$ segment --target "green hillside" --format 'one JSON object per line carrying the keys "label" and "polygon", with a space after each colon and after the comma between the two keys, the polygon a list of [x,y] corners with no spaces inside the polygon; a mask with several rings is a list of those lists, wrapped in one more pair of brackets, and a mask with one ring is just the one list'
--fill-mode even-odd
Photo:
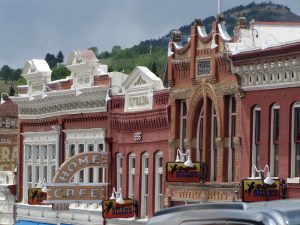
{"label": "green hillside", "polygon": [[[119,48],[116,48],[111,52],[104,52],[98,55],[101,63],[109,65],[110,70],[123,71],[126,73],[130,73],[136,65],[141,65],[146,66],[153,71],[156,75],[160,76],[166,63],[168,39],[170,35],[170,31],[166,35],[159,39],[154,39],[142,41],[137,45],[133,46],[132,48],[120,49],[120,46],[114,46]],[[257,4],[253,2],[245,6],[241,5],[223,12],[223,16],[226,22],[228,32],[232,34],[237,18],[242,16],[247,18],[248,21],[255,19],[256,21],[283,22],[300,22],[300,17],[291,12],[288,7],[276,4],[268,3],[263,3]],[[207,32],[210,32],[212,22],[215,21],[215,17],[211,16],[202,20],[203,24],[206,26]],[[183,26],[179,28],[183,35],[189,35],[191,27],[191,24]],[[150,52],[150,47],[151,49],[151,55]],[[200,19],[201,15],[199,15]]]}

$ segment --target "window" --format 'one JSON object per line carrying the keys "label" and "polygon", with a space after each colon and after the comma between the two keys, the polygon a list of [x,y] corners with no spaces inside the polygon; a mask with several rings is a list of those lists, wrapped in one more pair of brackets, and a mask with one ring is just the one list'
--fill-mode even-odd
{"label": "window", "polygon": [[144,153],[142,156],[142,169],[141,173],[142,177],[141,197],[141,217],[143,218],[148,216],[148,180],[148,173],[149,159],[149,155],[148,153]]}
{"label": "window", "polygon": [[129,165],[128,170],[129,168],[128,175],[129,173],[128,180],[129,178],[128,183],[129,185],[128,190],[128,194],[129,198],[135,199],[134,198],[135,181],[135,154],[133,153],[132,152],[129,156]]}
{"label": "window", "polygon": [[292,114],[292,132],[291,143],[292,148],[291,151],[291,177],[299,177],[300,175],[300,102],[298,102],[293,105]]}
{"label": "window", "polygon": [[257,106],[253,108],[252,115],[252,165],[255,165],[259,170],[260,168],[260,155],[261,157],[260,150],[260,132],[261,120],[260,122],[261,116],[261,108]]}
{"label": "window", "polygon": [[187,113],[186,102],[185,100],[181,100],[180,103],[180,148],[183,149],[184,149],[185,145],[184,147],[184,140],[186,133],[185,134],[186,130],[186,125]]}
{"label": "window", "polygon": [[71,157],[75,155],[75,145],[74,144],[70,144],[69,147],[69,151],[68,156]]}
{"label": "window", "polygon": [[228,181],[230,182],[234,180],[235,168],[235,151],[233,139],[235,137],[236,133],[235,131],[237,130],[235,129],[236,123],[236,106],[235,97],[233,96],[229,96],[229,111],[228,116],[229,126],[229,141],[228,160]]}
{"label": "window", "polygon": [[216,181],[217,173],[217,148],[216,144],[217,132],[217,119],[215,110],[212,104],[211,105],[211,142],[211,181]]}
{"label": "window", "polygon": [[198,63],[198,74],[196,75],[209,75],[211,70],[211,64],[210,60],[199,60]]}
{"label": "window", "polygon": [[116,164],[117,178],[117,189],[118,191],[121,187],[122,189],[122,174],[123,164],[122,166],[123,162],[123,157],[121,153],[118,153],[117,156]]}
{"label": "window", "polygon": [[163,186],[162,188],[163,180],[163,154],[162,152],[158,152],[155,156],[155,212],[161,210],[163,201],[162,200]]}
{"label": "window", "polygon": [[279,125],[280,111],[280,107],[278,104],[274,104],[271,109],[271,132],[270,139],[271,137],[270,146],[270,175],[274,177],[278,177],[279,161]]}
{"label": "window", "polygon": [[203,125],[204,121],[203,110],[203,106],[202,106],[199,114],[197,126],[197,137],[196,142],[197,140],[196,151],[196,160],[200,162],[203,154]]}

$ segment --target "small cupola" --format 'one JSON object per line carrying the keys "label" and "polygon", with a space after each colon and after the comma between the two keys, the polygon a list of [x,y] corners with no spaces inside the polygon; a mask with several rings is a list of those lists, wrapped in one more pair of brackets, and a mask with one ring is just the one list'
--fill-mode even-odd
{"label": "small cupola", "polygon": [[51,74],[52,72],[49,66],[45,60],[39,59],[32,59],[27,61],[23,69],[21,76],[23,76],[26,80],[28,85],[28,89],[27,94],[29,97],[37,95],[42,94],[46,88],[48,83],[50,83],[51,79]]}
{"label": "small cupola", "polygon": [[72,72],[71,75],[73,78],[73,82],[72,89],[78,89],[83,88],[90,87],[94,86],[94,76],[108,75],[108,69],[107,65],[101,65],[99,61],[96,56],[92,50],[74,50],[76,51],[72,51],[69,57],[67,62],[66,67]]}

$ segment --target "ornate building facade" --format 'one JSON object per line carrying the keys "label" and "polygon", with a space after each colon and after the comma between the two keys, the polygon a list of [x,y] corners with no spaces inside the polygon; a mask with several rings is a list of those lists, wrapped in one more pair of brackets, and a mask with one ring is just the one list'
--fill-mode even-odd
{"label": "ornate building facade", "polygon": [[250,175],[254,165],[259,169],[263,169],[266,164],[270,167],[270,176],[286,179],[287,185],[287,197],[291,198],[300,197],[299,191],[300,175],[300,153],[298,143],[300,127],[300,110],[299,106],[300,82],[300,43],[299,36],[295,35],[300,33],[300,23],[261,23],[257,22],[237,29],[237,44],[231,47],[238,50],[230,56],[233,66],[232,68],[238,79],[240,88],[242,94],[241,103],[242,150],[242,160],[244,168],[241,172],[241,178],[245,178]]}
{"label": "ornate building facade", "polygon": [[166,183],[166,206],[181,204],[194,201],[232,201],[238,198],[241,167],[240,155],[241,151],[240,140],[240,95],[236,78],[230,71],[230,64],[226,56],[226,44],[232,41],[226,30],[224,21],[220,17],[212,24],[212,30],[208,35],[200,20],[196,20],[191,28],[190,40],[184,45],[180,44],[180,33],[173,33],[168,52],[168,79],[170,87],[170,124],[169,157],[171,161],[175,161],[176,152],[178,148],[184,153],[188,148],[191,152],[192,160],[205,163],[207,170],[207,177],[200,183]]}
{"label": "ornate building facade", "polygon": [[138,218],[152,217],[154,213],[163,207],[165,167],[164,166],[168,157],[168,141],[169,125],[168,114],[169,98],[168,89],[164,88],[161,79],[157,77],[150,70],[145,67],[136,67],[128,77],[122,84],[122,92],[113,96],[109,104],[109,110],[111,125],[112,149],[112,168],[113,174],[112,179],[112,183],[117,189],[122,188],[123,195],[134,199],[136,204],[136,214]]}
{"label": "ornate building facade", "polygon": [[16,104],[15,104],[6,97],[6,101],[0,105],[0,224],[7,225],[12,225],[15,223],[14,219],[15,191],[16,188],[15,175],[17,163],[17,148],[18,126],[18,109]]}

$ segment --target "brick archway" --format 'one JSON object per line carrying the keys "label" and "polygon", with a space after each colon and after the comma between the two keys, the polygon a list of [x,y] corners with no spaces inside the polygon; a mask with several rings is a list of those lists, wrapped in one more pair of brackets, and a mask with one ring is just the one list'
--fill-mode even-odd
{"label": "brick archway", "polygon": [[187,139],[191,139],[196,136],[196,129],[193,129],[195,121],[195,118],[199,118],[197,116],[199,112],[199,103],[208,97],[211,100],[216,112],[218,130],[217,128],[217,136],[220,137],[222,136],[222,126],[221,110],[216,93],[211,84],[207,83],[205,83],[197,89],[194,93],[191,99],[190,104],[190,105],[187,117]]}

